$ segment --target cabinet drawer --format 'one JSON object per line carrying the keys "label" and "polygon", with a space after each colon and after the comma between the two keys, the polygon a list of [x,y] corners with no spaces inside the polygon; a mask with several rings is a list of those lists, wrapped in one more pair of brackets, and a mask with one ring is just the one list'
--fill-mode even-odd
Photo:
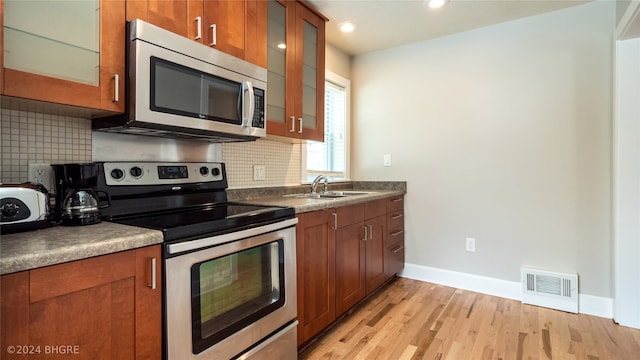
{"label": "cabinet drawer", "polygon": [[397,244],[400,243],[404,243],[404,225],[402,228],[393,230],[389,230],[385,239],[384,238],[385,247],[388,248],[392,247]]}
{"label": "cabinet drawer", "polygon": [[384,199],[372,201],[365,203],[365,207],[364,214],[365,219],[372,219],[376,217],[385,215],[387,213],[386,204],[386,200]]}
{"label": "cabinet drawer", "polygon": [[341,228],[349,225],[364,221],[365,208],[365,204],[357,204],[353,205],[336,208],[337,220],[337,228]]}
{"label": "cabinet drawer", "polygon": [[401,195],[400,196],[392,197],[388,199],[387,200],[387,213],[390,213],[402,210],[404,210],[404,197],[405,196]]}
{"label": "cabinet drawer", "polygon": [[394,230],[400,229],[403,228],[404,224],[404,211],[400,210],[401,211],[396,211],[388,214],[387,217],[387,226],[390,232]]}

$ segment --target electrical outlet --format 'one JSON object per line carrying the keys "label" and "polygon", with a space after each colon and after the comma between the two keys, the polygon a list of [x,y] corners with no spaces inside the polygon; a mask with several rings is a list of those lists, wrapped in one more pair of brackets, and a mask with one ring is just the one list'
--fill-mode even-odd
{"label": "electrical outlet", "polygon": [[477,241],[473,238],[466,238],[466,251],[471,252],[475,252],[476,245],[475,241]]}
{"label": "electrical outlet", "polygon": [[30,182],[42,184],[49,192],[53,192],[53,172],[51,166],[48,164],[39,164],[35,163],[33,164],[28,164],[28,179]]}
{"label": "electrical outlet", "polygon": [[253,178],[253,180],[258,181],[262,181],[266,179],[266,167],[263,165],[254,165]]}

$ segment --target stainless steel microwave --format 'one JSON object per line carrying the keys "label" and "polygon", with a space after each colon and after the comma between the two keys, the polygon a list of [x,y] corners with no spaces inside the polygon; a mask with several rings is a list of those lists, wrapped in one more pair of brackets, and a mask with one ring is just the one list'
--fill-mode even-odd
{"label": "stainless steel microwave", "polygon": [[250,141],[266,136],[266,94],[267,70],[261,67],[191,40],[138,19],[128,23],[127,76],[125,80],[127,89],[126,114],[93,119],[93,130],[179,138],[187,138],[218,142],[231,141]]}

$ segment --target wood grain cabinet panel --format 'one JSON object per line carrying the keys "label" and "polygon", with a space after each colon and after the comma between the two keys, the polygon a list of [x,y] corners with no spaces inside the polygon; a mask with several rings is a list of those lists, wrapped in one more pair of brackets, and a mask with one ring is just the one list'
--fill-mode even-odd
{"label": "wood grain cabinet panel", "polygon": [[335,320],[335,238],[333,210],[320,211],[300,214],[296,217],[300,220],[296,228],[296,242],[298,319],[299,323],[298,332],[298,345],[302,344],[325,328]]}
{"label": "wood grain cabinet panel", "polygon": [[[3,359],[24,359],[29,357],[62,355],[80,359],[161,359],[161,317],[161,291],[158,283],[156,289],[151,288],[151,260],[156,258],[156,271],[160,271],[161,252],[159,245],[6,275],[1,277],[1,316],[2,350],[14,347],[14,354],[4,353]],[[23,353],[32,350],[31,354]]]}
{"label": "wood grain cabinet panel", "polygon": [[187,0],[126,0],[126,20],[131,21],[135,19],[140,19],[148,22],[172,32],[186,37],[188,34],[189,20],[188,15]]}

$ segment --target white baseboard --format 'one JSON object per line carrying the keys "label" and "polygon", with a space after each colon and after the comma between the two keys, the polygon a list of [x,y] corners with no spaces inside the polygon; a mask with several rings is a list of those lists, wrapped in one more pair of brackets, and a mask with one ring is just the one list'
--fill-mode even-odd
{"label": "white baseboard", "polygon": [[[481,293],[520,301],[522,292],[520,282],[516,282],[487,277],[471,274],[407,263],[403,271],[399,276],[414,279]],[[607,318],[613,318],[613,299],[583,294],[579,294],[579,313],[597,316]]]}

